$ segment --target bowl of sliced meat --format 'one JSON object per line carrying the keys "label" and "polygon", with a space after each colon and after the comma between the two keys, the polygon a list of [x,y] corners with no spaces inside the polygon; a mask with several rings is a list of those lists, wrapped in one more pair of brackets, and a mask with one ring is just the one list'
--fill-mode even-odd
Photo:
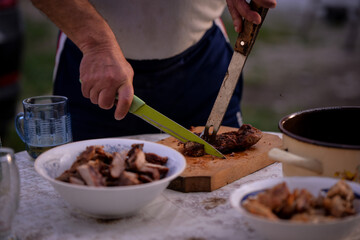
{"label": "bowl of sliced meat", "polygon": [[74,142],[50,149],[39,156],[35,161],[35,169],[43,178],[47,180],[68,204],[70,208],[95,218],[110,219],[133,215],[150,203],[163,192],[171,181],[183,172],[186,165],[186,161],[182,154],[171,148],[161,144],[139,140],[115,138],[107,138]]}
{"label": "bowl of sliced meat", "polygon": [[283,178],[269,179],[249,183],[243,185],[232,193],[230,198],[230,202],[234,209],[238,211],[243,219],[249,223],[251,227],[257,235],[270,240],[273,239],[280,240],[284,239],[301,240],[305,239],[310,240],[316,239],[337,240],[346,238],[353,234],[360,226],[360,184],[339,179],[323,177],[287,177]]}

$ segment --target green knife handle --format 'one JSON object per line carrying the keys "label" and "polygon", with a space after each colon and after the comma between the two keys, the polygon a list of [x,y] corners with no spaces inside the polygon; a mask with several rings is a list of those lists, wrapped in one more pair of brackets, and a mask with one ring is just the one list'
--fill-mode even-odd
{"label": "green knife handle", "polygon": [[239,52],[245,56],[248,56],[254,44],[256,37],[268,11],[268,8],[263,8],[259,6],[253,1],[251,1],[250,4],[250,8],[255,11],[259,13],[261,17],[261,22],[259,25],[253,24],[253,23],[246,20],[244,21],[243,26],[243,30],[239,34],[234,47],[235,51]]}
{"label": "green knife handle", "polygon": [[135,95],[134,95],[132,103],[130,107],[129,112],[132,113],[136,112],[139,108],[145,104],[145,102]]}

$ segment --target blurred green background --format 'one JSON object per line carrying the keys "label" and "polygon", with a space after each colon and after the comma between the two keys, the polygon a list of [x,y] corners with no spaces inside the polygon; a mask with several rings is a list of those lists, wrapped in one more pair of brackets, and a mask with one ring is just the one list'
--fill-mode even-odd
{"label": "blurred green background", "polygon": [[[349,20],[350,12],[346,11],[347,17],[331,17],[325,6],[317,6],[315,11],[309,0],[300,3],[293,1],[288,2],[279,0],[277,8],[269,11],[254,47],[247,61],[244,71],[245,81],[242,105],[243,115],[243,120],[264,131],[278,131],[277,124],[281,117],[290,113],[310,108],[319,107],[349,105],[360,105],[360,56],[359,51],[360,47],[359,38],[350,35],[350,31],[355,31],[360,27]],[[21,80],[22,90],[18,105],[17,112],[22,111],[21,100],[31,96],[50,94],[52,90],[52,75],[55,58],[57,30],[55,26],[34,8],[29,1],[20,1],[21,8],[25,26],[24,51]],[[16,152],[25,150],[25,146],[17,135],[12,121],[9,125],[9,134],[2,137],[3,145],[13,148]],[[223,19],[233,47],[237,36],[233,29],[229,13],[225,11]]]}

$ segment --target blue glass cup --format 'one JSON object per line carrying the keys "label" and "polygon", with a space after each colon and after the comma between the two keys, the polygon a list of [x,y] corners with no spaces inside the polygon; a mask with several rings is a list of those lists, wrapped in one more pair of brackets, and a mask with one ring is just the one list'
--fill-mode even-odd
{"label": "blue glass cup", "polygon": [[72,135],[70,114],[68,108],[68,99],[63,96],[37,96],[35,97],[31,97],[23,100],[23,112],[18,113],[15,119],[15,127],[18,134],[21,139],[25,144],[27,151],[32,158],[37,158],[40,154],[53,147],[72,142]]}

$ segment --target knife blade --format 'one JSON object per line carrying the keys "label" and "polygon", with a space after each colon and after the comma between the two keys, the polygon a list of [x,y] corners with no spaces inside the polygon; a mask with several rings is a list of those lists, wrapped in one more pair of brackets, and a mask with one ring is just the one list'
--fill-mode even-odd
{"label": "knife blade", "polygon": [[[233,55],[231,60],[226,74],[224,78],[217,97],[214,104],[202,134],[205,140],[214,140],[219,129],[222,121],[235,88],[248,56],[254,44],[256,37],[268,11],[268,8],[263,8],[259,6],[253,1],[250,2],[250,8],[255,11],[259,13],[262,19],[259,25],[254,24],[244,19],[243,30],[238,35],[235,45]],[[210,129],[212,126],[212,131],[210,135]]]}
{"label": "knife blade", "polygon": [[159,129],[178,139],[179,140],[184,143],[191,141],[192,142],[196,142],[204,145],[205,152],[214,156],[222,158],[226,157],[222,154],[215,148],[210,144],[200,137],[169,118],[147,105],[145,102],[135,95],[134,96],[129,112],[137,116]]}

